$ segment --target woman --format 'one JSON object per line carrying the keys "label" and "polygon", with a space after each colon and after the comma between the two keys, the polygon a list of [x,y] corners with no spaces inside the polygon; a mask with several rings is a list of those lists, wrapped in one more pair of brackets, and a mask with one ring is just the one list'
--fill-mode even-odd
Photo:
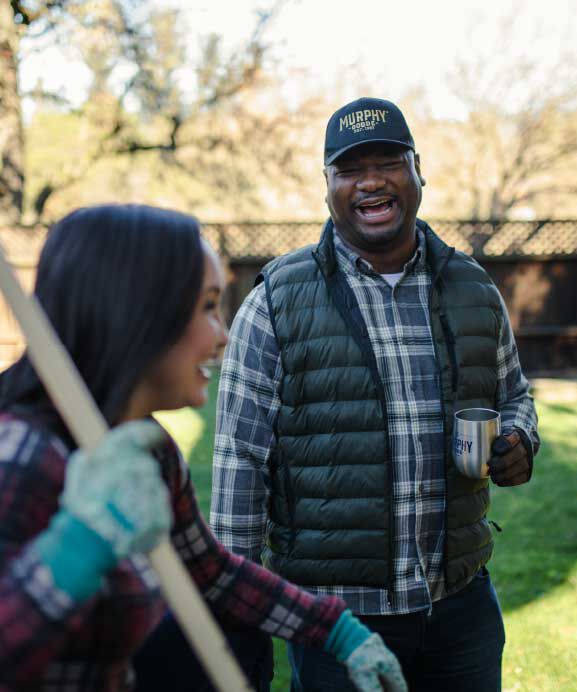
{"label": "woman", "polygon": [[198,509],[188,471],[172,439],[150,416],[154,410],[203,405],[210,376],[205,365],[219,356],[227,338],[219,307],[224,281],[218,258],[200,236],[196,220],[179,213],[142,206],[99,206],[75,211],[53,226],[40,257],[35,292],[112,429],[95,451],[78,450],[25,355],[0,377],[0,690],[128,691],[131,687],[130,658],[161,617],[165,609],[154,575],[141,557],[168,534],[195,582],[221,618],[329,651],[345,664],[359,690],[380,690],[379,675],[395,690],[405,689],[396,657],[335,598],[316,598],[254,564],[226,551],[214,538]]}

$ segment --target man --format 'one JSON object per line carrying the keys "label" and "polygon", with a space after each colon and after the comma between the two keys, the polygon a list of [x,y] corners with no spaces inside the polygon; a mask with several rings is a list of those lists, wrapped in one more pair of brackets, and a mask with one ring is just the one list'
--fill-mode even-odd
{"label": "man", "polygon": [[[500,609],[486,566],[494,547],[488,521],[489,479],[469,479],[458,473],[451,457],[453,412],[468,407],[494,408],[501,413],[503,434],[494,442],[489,481],[508,487],[528,482],[539,443],[534,406],[521,371],[505,305],[490,278],[474,260],[446,245],[417,214],[425,182],[410,130],[401,111],[392,102],[364,97],[339,109],[328,122],[325,143],[325,174],[330,215],[318,246],[300,249],[268,264],[235,318],[224,360],[219,393],[211,518],[216,533],[227,546],[315,592],[339,594],[398,656],[411,690],[494,692],[500,690],[504,631]],[[293,690],[353,690],[345,675],[325,655],[293,646],[290,651]]]}

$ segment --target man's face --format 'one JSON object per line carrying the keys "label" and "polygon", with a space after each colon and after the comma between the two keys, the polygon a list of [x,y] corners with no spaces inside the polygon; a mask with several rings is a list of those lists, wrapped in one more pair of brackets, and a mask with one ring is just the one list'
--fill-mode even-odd
{"label": "man's face", "polygon": [[346,152],[325,170],[327,186],[327,202],[333,222],[344,240],[356,249],[375,252],[401,246],[414,240],[416,216],[421,201],[423,180],[420,175],[419,157],[409,149],[376,143],[368,143]]}

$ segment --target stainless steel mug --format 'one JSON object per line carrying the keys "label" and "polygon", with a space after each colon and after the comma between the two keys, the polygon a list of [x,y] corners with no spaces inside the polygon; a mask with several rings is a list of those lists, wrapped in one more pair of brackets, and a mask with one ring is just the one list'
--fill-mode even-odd
{"label": "stainless steel mug", "polygon": [[494,440],[500,435],[501,425],[499,412],[490,409],[476,408],[458,410],[454,417],[453,444],[453,460],[461,473],[471,478],[483,478],[489,476],[487,463],[491,457],[491,447]]}

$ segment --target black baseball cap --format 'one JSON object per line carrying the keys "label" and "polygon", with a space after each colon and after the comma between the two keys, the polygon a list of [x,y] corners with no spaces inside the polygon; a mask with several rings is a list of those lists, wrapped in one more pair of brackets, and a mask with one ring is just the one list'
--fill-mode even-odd
{"label": "black baseball cap", "polygon": [[401,110],[393,103],[387,100],[364,97],[347,104],[335,112],[328,121],[325,138],[324,161],[325,165],[329,165],[345,152],[359,145],[371,142],[378,142],[401,145],[414,150],[415,146],[412,136]]}

